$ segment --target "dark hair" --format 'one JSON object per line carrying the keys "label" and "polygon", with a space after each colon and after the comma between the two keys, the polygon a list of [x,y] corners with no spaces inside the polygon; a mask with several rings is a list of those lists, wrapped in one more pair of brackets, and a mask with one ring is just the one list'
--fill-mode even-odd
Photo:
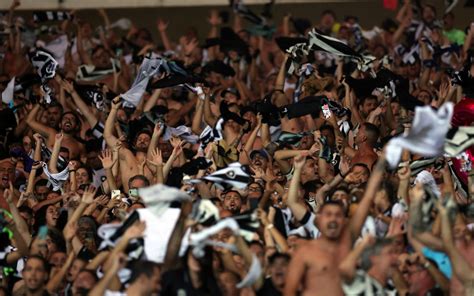
{"label": "dark hair", "polygon": [[80,164],[77,168],[76,170],[76,174],[77,174],[77,170],[82,169],[83,169],[87,172],[89,179],[89,183],[93,181],[93,173],[92,169],[88,166],[84,164]]}
{"label": "dark hair", "polygon": [[368,140],[368,141],[371,145],[375,145],[380,135],[380,133],[379,129],[376,125],[366,122],[362,124],[365,128],[366,133]]}
{"label": "dark hair", "polygon": [[336,15],[334,11],[329,9],[325,10],[321,13],[321,16],[324,16],[329,14],[330,15],[335,19],[336,19]]}
{"label": "dark hair", "polygon": [[48,186],[48,180],[46,179],[41,179],[37,181],[36,182],[34,185],[34,187],[35,189],[40,186]]}
{"label": "dark hair", "polygon": [[23,205],[18,208],[18,210],[21,214],[22,212],[27,214],[31,216],[32,217],[34,216],[34,212],[33,211],[30,207]]}
{"label": "dark hair", "polygon": [[230,189],[231,190],[228,190],[224,192],[223,193],[225,199],[225,196],[229,193],[233,192],[238,194],[238,195],[242,200],[242,197],[240,193],[238,191]]}
{"label": "dark hair", "polygon": [[251,242],[250,240],[249,247],[253,245],[257,245],[263,248],[265,248],[264,244],[260,241],[258,240],[252,240]]}
{"label": "dark hair", "polygon": [[367,164],[363,163],[356,163],[352,165],[352,169],[353,168],[356,166],[363,167],[365,170],[367,175],[370,175],[371,170],[370,169]]}
{"label": "dark hair", "polygon": [[142,175],[136,175],[132,177],[131,177],[128,182],[128,185],[130,189],[131,187],[131,183],[136,180],[142,180],[145,184],[145,186],[149,186],[150,185],[150,181],[148,180],[146,176]]}
{"label": "dark hair", "polygon": [[160,267],[156,262],[144,260],[144,261],[137,260],[133,262],[132,262],[129,267],[132,272],[129,281],[129,283],[134,283],[140,276],[145,275],[148,279],[152,276],[155,269]]}
{"label": "dark hair", "polygon": [[69,114],[73,115],[76,121],[76,123],[77,125],[75,130],[78,131],[80,131],[81,127],[81,123],[82,124],[79,116],[75,113],[71,111],[67,111],[69,112],[64,112],[61,116],[61,121],[63,120],[64,116]]}
{"label": "dark hair", "polygon": [[287,262],[289,262],[291,259],[290,255],[283,253],[275,252],[275,253],[268,257],[268,261],[269,265],[273,265],[277,259],[283,259]]}
{"label": "dark hair", "polygon": [[323,203],[319,209],[319,212],[322,212],[326,206],[336,206],[340,207],[340,208],[344,213],[344,206],[342,202],[340,201],[339,201],[328,199]]}
{"label": "dark hair", "polygon": [[48,228],[48,232],[47,234],[50,238],[53,243],[56,244],[57,248],[58,251],[62,252],[66,252],[66,243],[64,238],[61,232],[55,228]]}

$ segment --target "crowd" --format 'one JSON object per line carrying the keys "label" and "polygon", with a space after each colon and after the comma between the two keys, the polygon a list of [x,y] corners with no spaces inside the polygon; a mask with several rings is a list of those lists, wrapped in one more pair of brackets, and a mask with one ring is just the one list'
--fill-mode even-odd
{"label": "crowd", "polygon": [[[270,1],[261,12],[234,0],[226,11],[210,10],[207,33],[190,28],[175,41],[168,36],[174,20],[158,19],[155,27],[137,28],[128,19],[110,20],[105,10],[97,10],[104,24],[97,28],[71,11],[36,11],[25,18],[15,15],[20,0],[13,0],[10,9],[0,15],[0,90],[2,97],[0,128],[0,237],[1,295],[474,295],[474,174],[472,150],[474,110],[473,23],[457,29],[453,12],[439,12],[430,2],[403,0],[392,18],[373,28],[361,28],[357,16],[342,17],[318,4],[312,20],[289,15],[277,20],[271,15],[279,6]],[[152,31],[157,30],[159,39],[154,41]]]}

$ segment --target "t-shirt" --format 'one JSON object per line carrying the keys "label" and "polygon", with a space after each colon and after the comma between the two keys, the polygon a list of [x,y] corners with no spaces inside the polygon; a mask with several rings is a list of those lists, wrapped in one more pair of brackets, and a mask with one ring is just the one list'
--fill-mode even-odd
{"label": "t-shirt", "polygon": [[384,287],[377,281],[369,275],[363,270],[357,270],[353,280],[351,283],[343,283],[342,287],[345,295],[350,296],[383,296],[388,295],[386,296],[396,295],[396,291],[392,291]]}
{"label": "t-shirt", "polygon": [[276,289],[272,282],[271,278],[266,278],[263,285],[256,293],[257,296],[278,296],[283,295],[281,292]]}
{"label": "t-shirt", "polygon": [[443,33],[448,39],[451,43],[455,43],[459,45],[463,45],[465,40],[466,35],[465,34],[462,30],[454,29],[453,29],[449,31],[443,31]]}
{"label": "t-shirt", "polygon": [[191,280],[187,271],[185,268],[179,268],[181,269],[171,270],[167,272],[162,275],[161,284],[162,289],[161,291],[161,295],[171,295],[184,296],[217,295],[221,295],[220,291],[217,285],[217,282],[212,275],[206,276],[206,280],[200,289],[195,289],[192,285]]}

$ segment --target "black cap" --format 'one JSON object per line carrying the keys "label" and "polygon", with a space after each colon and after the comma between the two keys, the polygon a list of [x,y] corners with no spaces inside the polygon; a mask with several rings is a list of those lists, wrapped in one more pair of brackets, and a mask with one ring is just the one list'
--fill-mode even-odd
{"label": "black cap", "polygon": [[281,50],[285,52],[291,47],[295,45],[300,43],[304,43],[308,44],[308,40],[307,38],[299,37],[279,37],[275,38],[275,40],[276,43]]}
{"label": "black cap", "polygon": [[290,21],[292,22],[295,29],[299,34],[304,35],[307,29],[311,28],[312,25],[310,20],[303,18],[291,18]]}

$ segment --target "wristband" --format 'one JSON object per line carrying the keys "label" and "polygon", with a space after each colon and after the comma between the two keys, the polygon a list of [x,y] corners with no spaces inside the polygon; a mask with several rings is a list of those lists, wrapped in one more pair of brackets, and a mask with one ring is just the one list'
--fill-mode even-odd
{"label": "wristband", "polygon": [[274,224],[270,224],[265,227],[267,230],[273,229],[271,228],[274,228]]}
{"label": "wristband", "polygon": [[344,175],[342,174],[340,170],[338,174],[344,179],[347,175],[348,174]]}

